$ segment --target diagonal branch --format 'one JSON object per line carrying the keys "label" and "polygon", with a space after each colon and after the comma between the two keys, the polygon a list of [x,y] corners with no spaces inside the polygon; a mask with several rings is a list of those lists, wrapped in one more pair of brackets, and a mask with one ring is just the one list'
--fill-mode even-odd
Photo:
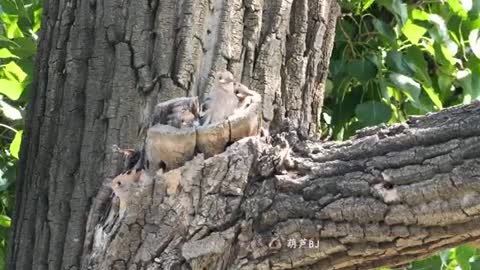
{"label": "diagonal branch", "polygon": [[[159,176],[154,185],[138,190],[132,204],[128,208],[115,233],[102,232],[105,238],[98,237],[90,253],[90,260],[83,267],[92,266],[96,269],[137,266],[143,269],[179,269],[188,265],[193,269],[364,269],[385,265],[400,265],[443,248],[480,238],[480,102],[409,120],[408,124],[362,130],[353,140],[340,143],[301,140],[295,131],[287,131],[275,137],[272,145],[256,137],[245,138],[230,146],[225,152],[208,159],[200,155],[179,168]],[[102,229],[98,226],[94,235],[101,235]]]}

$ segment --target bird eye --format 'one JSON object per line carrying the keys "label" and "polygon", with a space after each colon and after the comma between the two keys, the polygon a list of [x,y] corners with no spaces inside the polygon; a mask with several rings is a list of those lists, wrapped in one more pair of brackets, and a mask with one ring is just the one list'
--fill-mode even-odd
{"label": "bird eye", "polygon": [[119,188],[121,186],[121,182],[120,181],[116,181],[118,182],[116,183]]}

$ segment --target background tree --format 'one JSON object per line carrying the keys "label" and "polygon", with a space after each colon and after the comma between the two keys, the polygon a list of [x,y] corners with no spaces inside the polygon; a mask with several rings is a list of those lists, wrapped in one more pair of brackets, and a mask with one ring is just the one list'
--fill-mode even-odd
{"label": "background tree", "polygon": [[[266,102],[262,114],[273,129],[280,127],[283,119],[290,118],[303,134],[316,132],[322,101],[322,86],[329,57],[332,34],[323,30],[332,29],[336,11],[323,2],[285,1],[210,3],[193,1],[160,3],[121,3],[105,2],[101,4],[92,1],[88,3],[64,2],[47,2],[44,29],[37,68],[38,80],[33,84],[35,90],[31,107],[29,144],[24,147],[24,161],[19,174],[18,219],[22,221],[15,228],[11,257],[13,269],[24,269],[49,267],[56,269],[79,265],[85,229],[86,214],[102,179],[113,176],[119,172],[118,157],[109,150],[112,144],[124,147],[138,146],[141,141],[141,130],[152,107],[156,102],[177,96],[203,94],[206,86],[210,85],[209,69],[229,67],[244,82],[262,93]],[[396,105],[410,102],[420,108],[423,91],[431,98],[427,90],[408,80],[409,84],[396,87],[394,78],[387,89],[391,103],[374,94],[369,99],[357,98],[355,116],[348,113],[333,113],[327,109],[324,119],[346,118],[345,122],[334,122],[325,133],[344,138],[360,126],[405,119],[401,117],[384,118],[394,113],[413,114]],[[355,81],[366,82],[360,86],[364,93],[377,82],[368,76],[372,65],[358,54],[351,65],[345,84],[359,85]],[[388,8],[400,18],[405,15],[406,5],[393,1],[370,7],[376,9]],[[349,100],[342,98],[356,92],[345,86],[332,88],[342,92],[330,108]],[[456,100],[476,87],[469,87],[467,82],[454,93]],[[22,7],[38,12],[38,7],[25,2],[9,13],[22,11]],[[383,65],[370,59],[376,66],[375,78],[382,80]],[[357,2],[352,5],[357,11],[368,8],[371,3]],[[385,19],[387,34],[391,34],[386,26],[397,24],[395,16]],[[392,78],[411,75],[400,67]],[[471,10],[465,22],[475,21],[475,8]],[[476,75],[467,71],[466,76],[474,86]],[[472,56],[469,50],[476,48],[471,43],[465,55]],[[371,21],[364,20],[365,28],[371,27]],[[453,0],[448,6],[458,8]],[[352,57],[345,54],[345,60]]]}

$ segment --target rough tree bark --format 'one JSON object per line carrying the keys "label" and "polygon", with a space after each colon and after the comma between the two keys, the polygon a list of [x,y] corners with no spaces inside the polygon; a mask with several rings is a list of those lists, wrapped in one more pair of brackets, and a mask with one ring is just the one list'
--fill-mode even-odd
{"label": "rough tree bark", "polygon": [[[479,105],[453,110],[390,129],[366,131],[355,140],[340,144],[303,141],[304,136],[315,133],[323,96],[323,89],[339,8],[333,0],[224,0],[106,1],[45,0],[43,19],[32,94],[18,172],[16,206],[8,259],[8,269],[135,269],[290,268],[366,268],[377,265],[402,263],[440,248],[478,237],[479,147]],[[203,95],[212,83],[211,71],[228,67],[243,83],[263,94],[262,118],[275,133],[288,118],[292,131],[279,135],[272,146],[258,138],[245,139],[229,147],[225,153],[206,159],[200,155],[183,167],[169,172],[138,194],[137,203],[127,209],[125,218],[116,222],[115,232],[101,247],[92,235],[94,224],[87,224],[89,216],[100,218],[102,209],[94,209],[95,198],[108,197],[108,190],[101,185],[122,171],[121,157],[111,149],[115,145],[124,148],[140,147],[143,142],[147,120],[156,103],[175,97]],[[295,166],[285,175],[277,175],[285,140],[290,142]],[[285,243],[289,239],[318,239],[321,247],[312,249],[289,249]]]}

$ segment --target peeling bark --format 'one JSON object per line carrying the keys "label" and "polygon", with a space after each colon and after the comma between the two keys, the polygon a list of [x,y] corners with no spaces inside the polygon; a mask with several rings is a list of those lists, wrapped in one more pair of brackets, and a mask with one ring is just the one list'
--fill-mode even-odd
{"label": "peeling bark", "polygon": [[[336,21],[339,11],[338,5],[332,0],[257,0],[75,1],[45,0],[33,88],[19,162],[16,203],[7,269],[84,269],[89,266],[99,269],[253,268],[366,268],[384,264],[399,264],[443,247],[477,238],[478,184],[478,104],[415,120],[406,127],[366,130],[354,140],[340,144],[312,142],[299,139],[316,132]],[[262,95],[261,122],[275,134],[289,121],[293,130],[275,139],[273,145],[257,138],[243,139],[229,147],[226,152],[207,159],[199,155],[185,165],[160,176],[154,184],[139,189],[123,218],[107,215],[112,194],[107,184],[123,169],[123,159],[111,148],[142,148],[151,114],[157,103],[177,97],[203,95],[211,88],[213,70],[230,69],[241,82]],[[310,237],[321,241],[321,249],[285,249],[286,238]],[[291,146],[293,166],[284,166],[289,153],[286,142]]]}

